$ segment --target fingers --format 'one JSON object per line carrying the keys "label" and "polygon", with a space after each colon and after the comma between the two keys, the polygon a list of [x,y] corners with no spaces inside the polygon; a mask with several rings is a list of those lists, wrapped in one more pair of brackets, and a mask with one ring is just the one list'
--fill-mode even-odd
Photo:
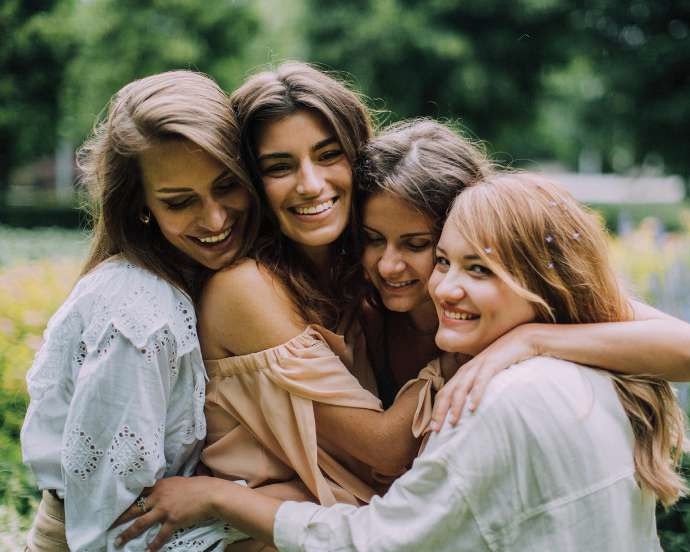
{"label": "fingers", "polygon": [[136,502],[135,502],[120,515],[111,526],[111,528],[128,522],[146,513],[140,508]]}
{"label": "fingers", "polygon": [[167,522],[161,526],[161,528],[154,539],[149,543],[146,549],[146,552],[154,552],[160,549],[172,536],[175,530],[175,528],[171,523]]}
{"label": "fingers", "polygon": [[436,395],[430,423],[430,429],[436,432],[440,431],[444,420],[450,406],[450,397],[448,392],[444,392],[445,388],[442,388]]}
{"label": "fingers", "polygon": [[137,537],[153,525],[162,521],[164,514],[157,511],[151,511],[140,516],[124,531],[119,535],[115,541],[115,546],[120,547],[124,544],[132,539]]}
{"label": "fingers", "polygon": [[475,380],[471,393],[470,401],[471,401],[470,409],[473,413],[477,409],[483,397],[487,387],[494,375],[485,371],[480,373]]}

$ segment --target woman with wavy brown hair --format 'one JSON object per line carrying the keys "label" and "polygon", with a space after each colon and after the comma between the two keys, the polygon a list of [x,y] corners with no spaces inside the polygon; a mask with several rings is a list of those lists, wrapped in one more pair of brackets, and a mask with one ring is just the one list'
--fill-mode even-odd
{"label": "woman with wavy brown hair", "polygon": [[300,492],[326,505],[338,502],[365,503],[382,488],[376,472],[389,476],[400,473],[414,456],[418,442],[409,430],[417,399],[414,389],[392,409],[382,414],[374,378],[361,351],[351,344],[358,339],[356,326],[351,326],[347,345],[342,337],[353,298],[346,293],[358,272],[350,235],[353,188],[352,168],[357,153],[371,135],[370,117],[361,99],[341,82],[303,63],[286,63],[275,71],[255,74],[230,97],[240,124],[245,160],[266,206],[267,216],[251,258],[212,276],[200,301],[200,333],[210,380],[206,409],[209,437],[201,459],[216,477],[245,480],[252,487],[294,479],[304,486]]}
{"label": "woman with wavy brown hair", "polygon": [[[73,550],[114,550],[115,532],[109,527],[134,501],[145,510],[141,492],[162,477],[193,474],[206,433],[203,411],[206,378],[197,334],[193,298],[198,297],[202,274],[227,266],[249,249],[256,233],[258,204],[243,167],[238,162],[238,125],[227,96],[210,77],[189,71],[175,71],[142,78],[127,85],[113,96],[105,116],[79,154],[85,184],[93,191],[95,228],[92,247],[79,281],[47,326],[44,343],[27,376],[30,403],[21,435],[23,457],[44,494],[27,544],[30,552]],[[188,550],[222,550],[229,532],[222,523],[209,523],[178,532],[170,547]],[[129,550],[143,550],[147,535],[127,545]]]}

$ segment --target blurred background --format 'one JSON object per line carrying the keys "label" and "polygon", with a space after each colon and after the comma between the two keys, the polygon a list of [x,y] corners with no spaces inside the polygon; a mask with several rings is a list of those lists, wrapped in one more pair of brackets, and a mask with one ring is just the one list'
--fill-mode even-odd
{"label": "blurred background", "polygon": [[[286,59],[301,59],[336,71],[368,96],[382,123],[420,115],[455,121],[470,135],[485,142],[495,159],[504,163],[552,173],[580,199],[601,211],[611,232],[612,255],[632,293],[674,315],[690,321],[690,161],[690,0],[513,0],[281,0],[0,0],[0,550],[19,550],[38,497],[30,477],[22,466],[17,438],[27,403],[24,376],[38,347],[45,324],[75,281],[88,244],[86,220],[79,208],[86,197],[76,184],[74,153],[113,93],[129,80],[176,67],[206,71],[230,92],[250,73]],[[665,551],[690,550],[690,506],[685,501],[673,510],[658,514]],[[687,390],[680,385],[679,394],[687,408]]]}

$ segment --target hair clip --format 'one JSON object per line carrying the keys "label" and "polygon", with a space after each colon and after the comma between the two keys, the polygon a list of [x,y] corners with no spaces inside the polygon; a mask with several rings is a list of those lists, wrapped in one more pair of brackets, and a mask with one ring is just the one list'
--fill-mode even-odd
{"label": "hair clip", "polygon": [[545,241],[548,243],[552,243],[554,239],[553,236],[549,235],[548,234],[545,238]]}
{"label": "hair clip", "polygon": [[553,262],[549,262],[546,266],[547,269],[552,269],[554,268],[554,264]]}
{"label": "hair clip", "polygon": [[491,254],[492,252],[492,248],[490,247],[486,247],[483,249],[486,254]]}
{"label": "hair clip", "polygon": [[579,240],[580,236],[580,234],[579,232],[575,232],[570,236],[575,240]]}

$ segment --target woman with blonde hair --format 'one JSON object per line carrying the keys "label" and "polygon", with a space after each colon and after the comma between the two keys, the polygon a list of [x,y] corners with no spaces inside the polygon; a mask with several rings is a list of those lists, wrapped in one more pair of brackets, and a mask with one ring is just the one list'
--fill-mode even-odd
{"label": "woman with blonde hair", "polygon": [[[144,511],[140,494],[162,477],[193,474],[207,432],[203,411],[206,378],[197,335],[193,299],[197,297],[205,273],[228,265],[252,245],[258,220],[255,197],[244,169],[238,162],[238,126],[227,96],[210,77],[189,71],[172,71],[131,82],[112,97],[107,114],[79,153],[84,181],[94,194],[94,238],[80,280],[47,326],[44,343],[27,376],[30,403],[21,434],[23,456],[44,495],[27,542],[29,552],[113,550],[115,534],[110,525],[134,502]],[[222,550],[230,532],[222,523],[206,523],[178,532],[168,548],[190,550]],[[149,537],[145,535],[126,546],[130,550],[143,550]]]}
{"label": "woman with blonde hair", "polygon": [[[486,395],[474,413],[466,413],[460,425],[445,424],[439,433],[433,433],[412,469],[395,481],[385,495],[360,508],[345,504],[329,507],[271,499],[229,482],[221,482],[202,505],[179,505],[176,514],[187,521],[212,512],[285,551],[337,550],[398,550],[479,551],[483,550],[638,551],[660,550],[655,523],[655,502],[672,505],[686,489],[677,469],[685,432],[685,419],[667,383],[655,377],[616,375],[552,357],[534,357],[498,374],[489,384]],[[456,369],[453,354],[476,356],[513,328],[535,321],[547,324],[620,322],[631,319],[628,304],[608,261],[605,234],[599,220],[559,186],[532,174],[494,175],[457,196],[436,248],[436,265],[428,286],[440,321],[436,339],[439,346],[450,353],[440,365],[447,377]]]}

